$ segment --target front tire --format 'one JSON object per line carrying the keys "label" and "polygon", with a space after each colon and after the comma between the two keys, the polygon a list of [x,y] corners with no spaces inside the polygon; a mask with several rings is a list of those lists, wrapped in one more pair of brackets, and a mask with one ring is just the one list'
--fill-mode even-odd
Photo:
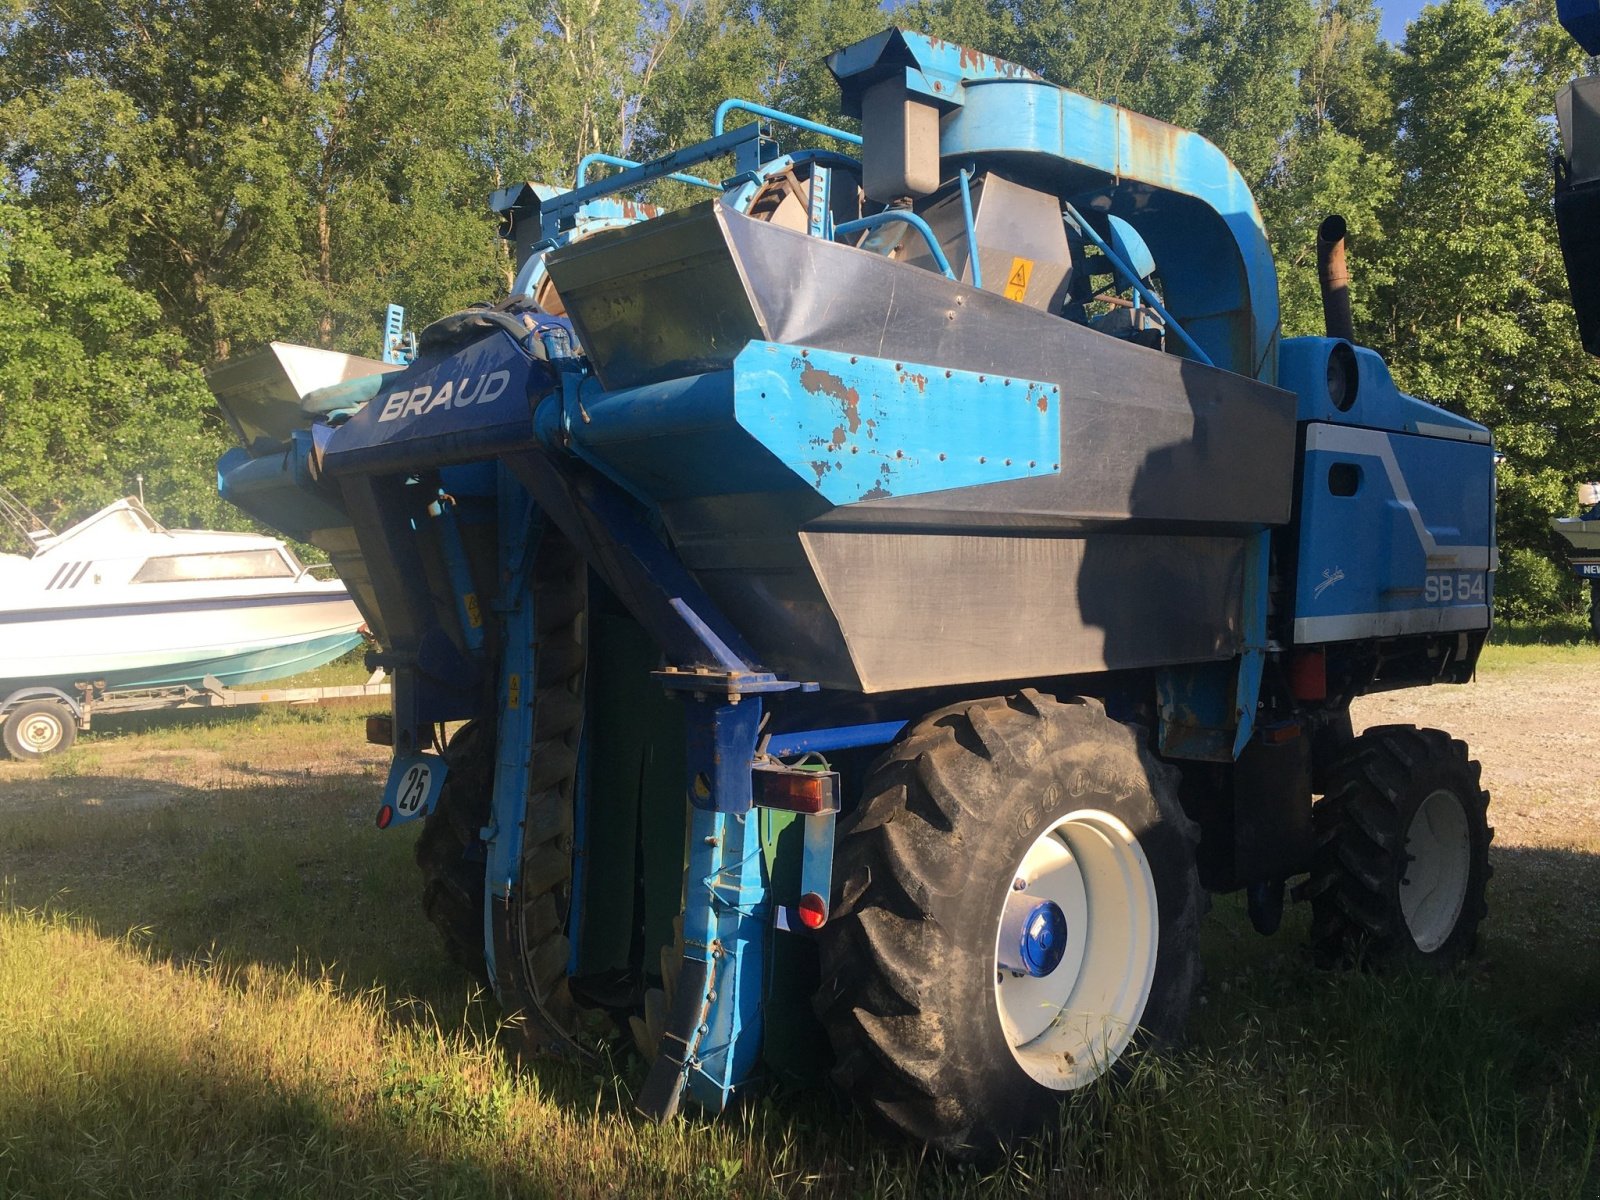
{"label": "front tire", "polygon": [[[1063,702],[1028,691],[943,709],[924,719],[873,768],[861,806],[840,824],[833,916],[820,932],[823,985],[816,1004],[836,1051],[835,1079],[867,1112],[902,1132],[956,1156],[984,1155],[1044,1126],[1065,1096],[1106,1074],[1135,1047],[1165,1045],[1180,1038],[1200,976],[1197,927],[1204,906],[1194,859],[1196,829],[1178,807],[1174,773],[1146,752],[1136,729],[1111,721],[1096,701]],[[1000,929],[1009,901],[1021,892],[1055,904],[1065,917],[1065,949],[1042,975],[1019,971]]]}
{"label": "front tire", "polygon": [[57,700],[42,698],[24,702],[11,709],[0,728],[0,738],[11,757],[20,760],[36,760],[68,749],[74,743],[77,729],[76,722],[69,710]]}
{"label": "front tire", "polygon": [[1356,963],[1376,966],[1413,965],[1442,970],[1454,965],[1475,949],[1478,926],[1486,913],[1485,890],[1491,872],[1487,852],[1494,833],[1487,820],[1488,795],[1480,785],[1481,766],[1469,757],[1464,743],[1439,730],[1396,725],[1367,729],[1331,770],[1328,792],[1313,810],[1318,848],[1309,887],[1313,911],[1312,941],[1316,958],[1325,965]]}

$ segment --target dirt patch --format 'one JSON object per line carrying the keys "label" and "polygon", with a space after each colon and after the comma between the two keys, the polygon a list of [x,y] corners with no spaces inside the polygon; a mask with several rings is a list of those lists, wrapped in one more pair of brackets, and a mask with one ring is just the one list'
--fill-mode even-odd
{"label": "dirt patch", "polygon": [[145,737],[120,738],[81,745],[69,758],[27,763],[0,760],[0,801],[8,811],[71,804],[117,810],[157,807],[213,793],[289,787],[309,787],[354,776],[370,776],[375,797],[388,762],[388,750],[351,739],[319,739],[287,745],[278,737],[242,731],[234,744],[224,751],[200,745],[152,746]]}
{"label": "dirt patch", "polygon": [[1536,665],[1481,677],[1474,685],[1413,689],[1361,698],[1353,707],[1356,729],[1378,724],[1409,723],[1440,728],[1465,741],[1482,766],[1499,844],[1570,847],[1600,852],[1600,663],[1577,662]]}
{"label": "dirt patch", "polygon": [[1483,674],[1474,685],[1413,689],[1363,698],[1353,706],[1355,728],[1394,723],[1437,727],[1466,742],[1471,755],[1483,764],[1483,782],[1491,796],[1489,814],[1496,831],[1490,859],[1497,872],[1491,886],[1489,932],[1495,939],[1547,936],[1558,927],[1565,943],[1600,948],[1600,663],[1585,661],[1534,663]]}

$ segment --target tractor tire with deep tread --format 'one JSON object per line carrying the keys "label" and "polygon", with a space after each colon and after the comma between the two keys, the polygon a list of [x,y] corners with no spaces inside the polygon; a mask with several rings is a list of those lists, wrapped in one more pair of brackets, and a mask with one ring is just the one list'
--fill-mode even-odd
{"label": "tractor tire with deep tread", "polygon": [[1480,784],[1481,766],[1469,757],[1466,745],[1439,730],[1398,725],[1368,728],[1330,771],[1327,794],[1313,808],[1318,850],[1307,889],[1313,909],[1312,943],[1316,959],[1324,965],[1417,966],[1443,970],[1455,965],[1475,949],[1478,926],[1486,914],[1485,891],[1492,870],[1487,857],[1493,833],[1487,818],[1488,795]]}
{"label": "tractor tire with deep tread", "polygon": [[15,759],[28,761],[40,759],[66,750],[75,742],[77,723],[71,711],[59,701],[47,698],[23,701],[6,714],[0,727],[0,738],[7,753]]}
{"label": "tractor tire with deep tread", "polygon": [[484,947],[485,855],[480,832],[489,820],[493,774],[493,733],[477,720],[459,729],[444,752],[450,768],[433,812],[428,815],[413,850],[423,877],[423,911],[440,935],[449,958],[485,987],[489,985]]}
{"label": "tractor tire with deep tread", "polygon": [[[961,704],[930,714],[900,739],[872,769],[860,806],[839,824],[832,914],[819,933],[823,981],[815,1005],[836,1052],[835,1080],[869,1116],[955,1157],[984,1157],[1043,1127],[1069,1093],[1127,1062],[1129,1050],[1164,1047],[1180,1039],[1200,980],[1198,929],[1205,905],[1194,858],[1198,829],[1178,805],[1175,772],[1148,753],[1141,730],[1110,720],[1097,700],[1059,701],[1028,689],[1016,695]],[[999,969],[998,920],[1034,856],[1060,830],[1062,840],[1046,849],[1080,873],[1081,928],[1066,927],[1080,964],[1068,970],[1074,951],[1042,979]],[[1057,987],[1037,1034],[1016,1031],[1007,987]],[[1074,1056],[1058,1031],[1095,1022],[1108,1053]],[[1115,1030],[1102,997],[1106,987],[1122,996]],[[1129,936],[1124,911],[1143,914],[1144,937]]]}
{"label": "tractor tire with deep tread", "polygon": [[528,1053],[587,1059],[586,1034],[591,1029],[570,991],[568,973],[572,947],[567,934],[573,872],[575,793],[584,710],[584,683],[587,658],[588,568],[578,550],[552,527],[547,527],[535,561],[533,580],[536,648],[532,722],[532,747],[520,869],[508,908],[499,915],[498,992],[508,1013],[523,1018],[516,1026],[518,1047]]}
{"label": "tractor tire with deep tread", "polygon": [[[532,702],[533,741],[519,876],[514,882],[511,904],[497,910],[496,990],[508,1015],[521,1017],[510,1025],[518,1051],[580,1057],[585,1018],[573,1000],[566,979],[571,946],[567,936],[573,857],[573,805],[583,713],[583,688],[587,646],[587,564],[554,528],[546,528],[535,560],[532,578],[536,647]],[[479,832],[490,820],[495,764],[496,730],[487,722],[472,722],[457,733],[447,752],[452,767],[415,848],[424,877],[424,907],[452,959],[482,982],[490,982],[485,951],[485,849]]]}

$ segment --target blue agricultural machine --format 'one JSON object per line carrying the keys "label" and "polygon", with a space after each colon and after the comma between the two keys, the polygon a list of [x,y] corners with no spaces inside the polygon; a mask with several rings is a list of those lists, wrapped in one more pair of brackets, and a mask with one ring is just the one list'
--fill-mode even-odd
{"label": "blue agricultural machine", "polygon": [[[1352,735],[1350,700],[1373,690],[1470,679],[1489,624],[1494,563],[1493,450],[1485,428],[1398,391],[1381,357],[1351,340],[1338,218],[1323,225],[1327,337],[1280,338],[1277,277],[1256,204],[1233,165],[1200,136],[1072,92],[988,55],[892,28],[829,57],[857,135],[730,99],[706,141],[644,164],[590,155],[571,190],[527,184],[493,197],[521,266],[509,299],[435,322],[404,369],[313,391],[268,418],[226,395],[237,427],[287,432],[222,460],[221,490],[243,510],[328,551],[375,632],[394,685],[393,713],[368,727],[395,754],[376,824],[417,823],[424,909],[455,959],[494,989],[523,1049],[581,1060],[630,1033],[650,1065],[638,1106],[667,1118],[685,1097],[714,1112],[762,1079],[831,1076],[870,1115],[952,1154],[982,1153],[1044,1125],[1062,1098],[1182,1033],[1200,978],[1198,931],[1207,891],[1243,891],[1258,929],[1277,928],[1288,884],[1312,907],[1315,953],[1330,962],[1453,964],[1474,945],[1488,873],[1487,797],[1464,745],[1439,731],[1392,725]],[[637,199],[665,179],[710,195],[668,213]],[[733,175],[715,183],[691,172],[731,158]]]}
{"label": "blue agricultural machine", "polygon": [[[1557,97],[1557,119],[1563,150],[1556,155],[1555,216],[1582,342],[1591,354],[1600,355],[1600,74],[1575,78]],[[1590,587],[1590,632],[1600,641],[1600,492],[1592,482],[1580,492],[1580,517],[1553,519],[1553,527],[1569,544],[1573,572]],[[1558,13],[1563,26],[1588,54],[1600,57],[1600,0],[1558,0]]]}

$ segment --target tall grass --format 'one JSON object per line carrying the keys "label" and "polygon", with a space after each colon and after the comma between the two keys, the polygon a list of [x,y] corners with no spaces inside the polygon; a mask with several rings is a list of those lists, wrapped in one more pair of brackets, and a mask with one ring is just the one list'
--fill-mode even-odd
{"label": "tall grass", "polygon": [[[0,1197],[693,1197],[1478,1197],[1574,1198],[1599,1194],[1593,1153],[1600,1120],[1600,960],[1581,914],[1505,924],[1536,936],[1500,937],[1492,914],[1477,965],[1456,978],[1318,972],[1304,956],[1305,915],[1294,908],[1276,940],[1257,939],[1234,898],[1221,898],[1204,928],[1209,980],[1184,1052],[1136,1062],[1123,1089],[1097,1088],[1065,1111],[1059,1128],[991,1171],[951,1166],[872,1132],[830,1093],[758,1092],[731,1114],[655,1127],[631,1115],[644,1066],[622,1050],[597,1071],[539,1063],[518,1069],[501,1052],[495,1011],[446,961],[417,910],[408,831],[371,829],[377,758],[360,755],[358,714],[209,719],[198,747],[159,729],[74,750],[66,768],[0,763],[0,1163]],[[1501,855],[1496,899],[1538,894],[1546,857]],[[1572,856],[1560,869],[1596,870],[1589,856]]]}

